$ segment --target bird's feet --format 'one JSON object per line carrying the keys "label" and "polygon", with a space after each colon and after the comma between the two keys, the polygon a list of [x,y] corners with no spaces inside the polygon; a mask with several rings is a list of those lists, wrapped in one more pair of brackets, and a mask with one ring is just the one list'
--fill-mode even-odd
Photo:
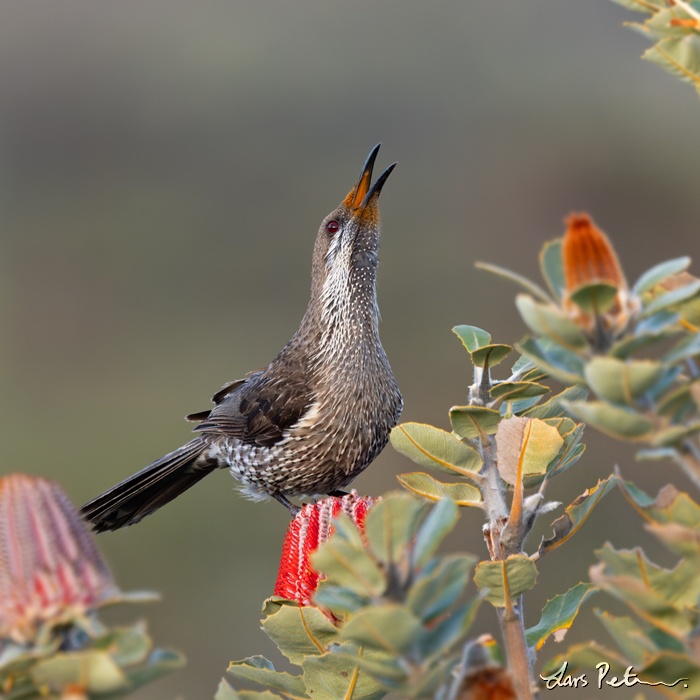
{"label": "bird's feet", "polygon": [[298,506],[290,502],[286,497],[281,494],[275,494],[274,498],[288,509],[293,519],[300,512],[301,508]]}

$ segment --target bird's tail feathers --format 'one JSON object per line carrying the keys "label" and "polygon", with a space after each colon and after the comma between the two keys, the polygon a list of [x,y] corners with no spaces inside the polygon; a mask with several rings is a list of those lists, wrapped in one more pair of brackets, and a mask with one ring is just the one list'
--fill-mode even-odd
{"label": "bird's tail feathers", "polygon": [[207,441],[202,437],[198,437],[177,450],[163,457],[107,491],[83,506],[80,511],[84,518],[92,525],[95,532],[100,532],[119,529],[136,523],[169,502],[203,478],[217,467],[216,461],[195,463],[207,446]]}

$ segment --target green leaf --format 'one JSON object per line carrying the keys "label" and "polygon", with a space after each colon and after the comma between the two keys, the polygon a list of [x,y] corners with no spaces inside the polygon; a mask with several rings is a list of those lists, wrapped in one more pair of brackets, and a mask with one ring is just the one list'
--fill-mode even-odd
{"label": "green leaf", "polygon": [[429,425],[414,423],[406,423],[393,428],[391,435],[391,444],[397,451],[424,467],[433,468],[445,473],[468,476],[472,473],[477,473],[483,465],[482,459],[476,450],[455,438],[452,434]]}
{"label": "green leaf", "polygon": [[480,438],[484,441],[487,436],[495,433],[502,416],[495,410],[487,408],[475,406],[463,406],[450,408],[450,418],[455,433],[464,439],[469,439]]}
{"label": "green leaf", "polygon": [[650,360],[624,361],[609,357],[595,357],[586,364],[584,372],[589,387],[602,399],[618,404],[625,404],[632,405],[649,389],[655,384],[661,375],[663,369],[660,363]]}
{"label": "green leaf", "polygon": [[406,603],[413,613],[425,623],[429,622],[443,614],[457,601],[467,585],[469,571],[475,562],[475,558],[469,555],[453,555],[441,559],[436,567],[428,573],[421,575],[411,587],[407,598]]}
{"label": "green leaf", "polygon": [[431,500],[439,501],[443,498],[452,499],[457,505],[482,507],[480,490],[470,485],[462,483],[446,484],[438,481],[425,473],[409,473],[396,476],[398,480],[404,487]]}
{"label": "green leaf", "polygon": [[595,613],[618,645],[635,666],[641,666],[646,656],[657,651],[654,644],[646,635],[640,626],[629,617],[615,617],[604,611],[596,610]]}
{"label": "green leaf", "polygon": [[439,656],[444,656],[446,652],[468,632],[473,622],[481,602],[482,598],[478,596],[462,605],[445,619],[438,621],[432,629],[419,640],[421,655],[427,658]]}
{"label": "green leaf", "polygon": [[548,425],[541,420],[521,417],[515,417],[500,422],[496,436],[498,455],[498,470],[501,477],[506,483],[516,486],[519,474],[521,478],[531,475],[545,474],[550,463],[559,452],[564,443],[556,428]]}
{"label": "green leaf", "polygon": [[458,325],[451,330],[459,337],[463,344],[470,354],[476,350],[484,346],[489,345],[491,341],[491,337],[489,333],[477,327],[466,325]]}
{"label": "green leaf", "polygon": [[584,364],[577,356],[565,349],[552,343],[546,344],[543,340],[537,341],[530,337],[515,346],[519,352],[533,361],[538,367],[549,375],[567,384],[581,384],[585,382],[583,374]]}
{"label": "green leaf", "polygon": [[384,591],[386,583],[384,576],[378,566],[366,551],[332,537],[328,542],[323,543],[311,557],[314,568],[324,573],[336,583],[353,591],[360,595],[373,596],[381,595]]}
{"label": "green leaf", "polygon": [[590,401],[573,404],[564,403],[570,414],[610,436],[620,439],[634,441],[647,439],[653,434],[653,425],[647,418],[635,412],[614,406],[601,401]]}
{"label": "green leaf", "polygon": [[588,395],[588,389],[584,386],[573,386],[554,396],[546,402],[535,407],[528,409],[524,414],[525,417],[546,420],[563,416],[567,410],[565,404],[582,400]]}
{"label": "green leaf", "polygon": [[261,692],[255,691],[236,691],[229,685],[225,679],[222,679],[218,687],[214,700],[281,700],[279,695],[266,691]]}
{"label": "green leaf", "polygon": [[531,296],[524,294],[519,294],[516,298],[516,305],[524,321],[531,331],[539,336],[547,336],[565,348],[574,349],[580,349],[588,347],[588,342],[582,330],[556,307],[550,304],[537,303]]}
{"label": "green leaf", "polygon": [[564,514],[552,523],[554,533],[552,537],[548,539],[543,538],[539,547],[538,553],[540,558],[553,549],[561,545],[573,535],[581,526],[600,499],[614,487],[618,480],[614,475],[600,482],[592,489],[588,489],[568,506]]}
{"label": "green leaf", "polygon": [[553,301],[543,289],[533,282],[524,277],[505,268],[487,263],[480,262],[476,262],[475,267],[485,270],[511,281],[517,284],[533,295],[539,298],[546,303],[553,303]]}
{"label": "green leaf", "polygon": [[580,287],[571,293],[570,300],[578,306],[586,313],[596,315],[606,313],[610,308],[614,302],[618,292],[618,287],[613,285],[601,282],[587,284]]}
{"label": "green leaf", "polygon": [[634,508],[648,520],[660,524],[673,523],[700,530],[700,506],[696,503],[685,493],[680,492],[671,484],[664,486],[658,493],[656,497],[652,498],[638,488],[631,482],[620,480],[619,485],[628,501],[632,504]]}
{"label": "green leaf", "polygon": [[146,664],[126,670],[126,674],[130,685],[130,690],[133,691],[175,670],[184,666],[186,662],[185,656],[173,650],[161,649],[155,649],[150,655]]}
{"label": "green leaf", "polygon": [[[693,282],[665,293],[655,299],[645,307],[639,318],[644,318],[663,310],[677,305],[695,296],[700,290],[700,279]],[[651,52],[670,42],[686,42],[687,37],[679,40],[675,39],[664,40],[651,49],[648,50],[645,57]],[[697,43],[700,48],[700,39]]]}
{"label": "green leaf", "polygon": [[482,368],[487,367],[491,368],[495,366],[508,356],[513,349],[511,346],[503,344],[492,344],[480,348],[471,354],[471,360],[476,367]]}
{"label": "green leaf", "polygon": [[370,603],[369,598],[359,595],[348,589],[335,585],[327,579],[322,579],[318,584],[317,589],[313,597],[314,604],[328,609],[335,613],[344,614],[356,611],[362,607]]}
{"label": "green leaf", "polygon": [[365,521],[365,531],[368,541],[370,550],[379,561],[385,564],[399,561],[402,557],[404,552],[413,539],[416,530],[420,521],[419,515],[423,508],[423,503],[405,493],[385,498],[378,502],[369,512]]}
{"label": "green leaf", "polygon": [[551,390],[546,386],[538,383],[521,381],[522,382],[502,382],[494,384],[489,391],[491,398],[512,401],[526,398],[530,398],[546,394]]}
{"label": "green leaf", "polygon": [[365,608],[352,617],[343,627],[341,631],[341,639],[348,641],[353,641],[372,648],[382,650],[394,655],[400,655],[410,649],[416,642],[422,631],[422,625],[407,606],[388,604],[377,607]]}
{"label": "green leaf", "polygon": [[545,423],[557,429],[558,433],[562,438],[576,429],[577,426],[582,425],[576,423],[570,418],[561,416],[552,418],[544,419]]}
{"label": "green leaf", "polygon": [[559,238],[549,242],[546,242],[540,252],[539,257],[540,266],[542,274],[547,283],[549,289],[556,301],[561,301],[562,296],[566,286],[563,269],[562,246],[562,239]]}
{"label": "green leaf", "polygon": [[700,42],[696,36],[689,35],[681,38],[667,38],[660,41],[641,56],[643,58],[657,64],[683,81],[693,86],[697,89],[700,85]]}
{"label": "green leaf", "polygon": [[550,635],[554,635],[555,641],[560,642],[570,627],[578,613],[581,605],[597,591],[596,587],[589,583],[579,583],[563,595],[558,595],[548,601],[543,610],[540,621],[536,626],[526,630],[526,641],[528,646],[539,650]]}
{"label": "green leaf", "polygon": [[240,661],[230,663],[228,672],[239,678],[256,682],[281,692],[287,696],[303,698],[308,698],[304,681],[301,676],[293,676],[287,673],[277,672],[271,662],[262,656],[253,656]]}
{"label": "green leaf", "polygon": [[606,588],[609,593],[622,600],[646,620],[675,636],[689,634],[695,625],[694,616],[689,615],[688,607],[696,608],[700,591],[700,571],[695,560],[683,560],[674,570],[668,570],[651,563],[641,550],[614,550],[609,543],[595,552],[602,563],[590,570],[591,581]]}
{"label": "green leaf", "polygon": [[266,603],[264,611],[274,610],[273,614],[268,614],[261,625],[263,629],[281,651],[292,663],[299,664],[305,655],[315,655],[324,653],[329,645],[337,641],[338,630],[318,608],[309,606],[301,606],[292,604],[276,606],[273,600]]}
{"label": "green leaf", "polygon": [[348,653],[342,653],[352,645],[345,644],[339,647],[338,653],[331,653],[320,656],[305,658],[303,665],[304,673],[303,677],[310,696],[315,700],[379,700],[386,694],[386,690],[365,671],[365,664],[394,671],[394,666],[390,664],[385,654],[381,655],[377,652],[367,648],[359,650],[360,658],[352,658]]}
{"label": "green leaf", "polygon": [[669,277],[684,271],[690,266],[692,258],[685,256],[666,261],[653,267],[642,274],[633,287],[634,291],[639,295],[654,288],[658,284],[662,282]]}
{"label": "green leaf", "polygon": [[671,364],[682,361],[700,354],[700,333],[694,333],[685,338],[679,343],[663,358],[666,363]]}
{"label": "green leaf", "polygon": [[547,468],[547,472],[552,478],[561,474],[575,464],[585,452],[586,446],[579,443],[584,431],[584,424],[577,424],[573,431],[563,436],[564,446],[562,450]]}
{"label": "green leaf", "polygon": [[520,554],[510,556],[504,561],[482,562],[476,567],[474,579],[476,584],[480,591],[488,590],[485,595],[486,600],[496,607],[504,607],[506,603],[506,589],[511,600],[517,599],[522,593],[532,588],[535,584],[538,572],[533,561],[526,556]]}
{"label": "green leaf", "polygon": [[673,426],[655,433],[651,439],[651,444],[655,447],[663,447],[678,446],[686,439],[700,432],[700,423],[693,423],[685,426]]}
{"label": "green leaf", "polygon": [[46,686],[54,691],[60,691],[70,684],[79,685],[87,690],[91,694],[116,692],[129,689],[130,685],[124,673],[114,661],[107,652],[85,651],[66,653],[60,653],[46,660],[41,661],[31,669],[31,678],[35,684]]}
{"label": "green leaf", "polygon": [[446,498],[441,500],[432,508],[419,529],[413,549],[413,564],[417,567],[423,567],[434,554],[447,533],[451,531],[459,517],[458,509],[452,499]]}

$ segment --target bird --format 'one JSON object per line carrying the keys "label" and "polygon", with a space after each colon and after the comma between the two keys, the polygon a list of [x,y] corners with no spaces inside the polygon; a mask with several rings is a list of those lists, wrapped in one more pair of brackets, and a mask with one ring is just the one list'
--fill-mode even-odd
{"label": "bird", "polygon": [[313,249],[310,300],[297,332],[266,368],[248,373],[244,378],[228,383],[212,397],[214,408],[186,416],[186,420],[197,422],[197,437],[131,476],[83,506],[80,512],[96,532],[115,530],[132,525],[151,514],[217,469],[229,469],[244,495],[255,500],[275,499],[286,507],[294,518],[299,509],[289,498],[326,495],[343,496],[345,487],[370,465],[386,445],[403,409],[403,400],[379,336],[376,285],[380,231],[378,198],[396,163],[391,164],[372,185],[373,170],[380,143],[370,152],[355,186],[335,210],[322,220]]}

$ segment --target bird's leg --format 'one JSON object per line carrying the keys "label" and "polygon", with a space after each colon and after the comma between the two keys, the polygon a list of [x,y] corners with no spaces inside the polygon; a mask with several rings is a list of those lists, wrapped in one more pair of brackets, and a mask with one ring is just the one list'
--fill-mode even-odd
{"label": "bird's leg", "polygon": [[291,514],[293,519],[300,512],[301,508],[295,505],[288,500],[284,495],[280,494],[274,494],[274,498],[288,509]]}
{"label": "bird's leg", "polygon": [[349,495],[348,493],[342,490],[341,491],[340,489],[329,492],[328,495],[334,497],[341,498],[347,495]]}

